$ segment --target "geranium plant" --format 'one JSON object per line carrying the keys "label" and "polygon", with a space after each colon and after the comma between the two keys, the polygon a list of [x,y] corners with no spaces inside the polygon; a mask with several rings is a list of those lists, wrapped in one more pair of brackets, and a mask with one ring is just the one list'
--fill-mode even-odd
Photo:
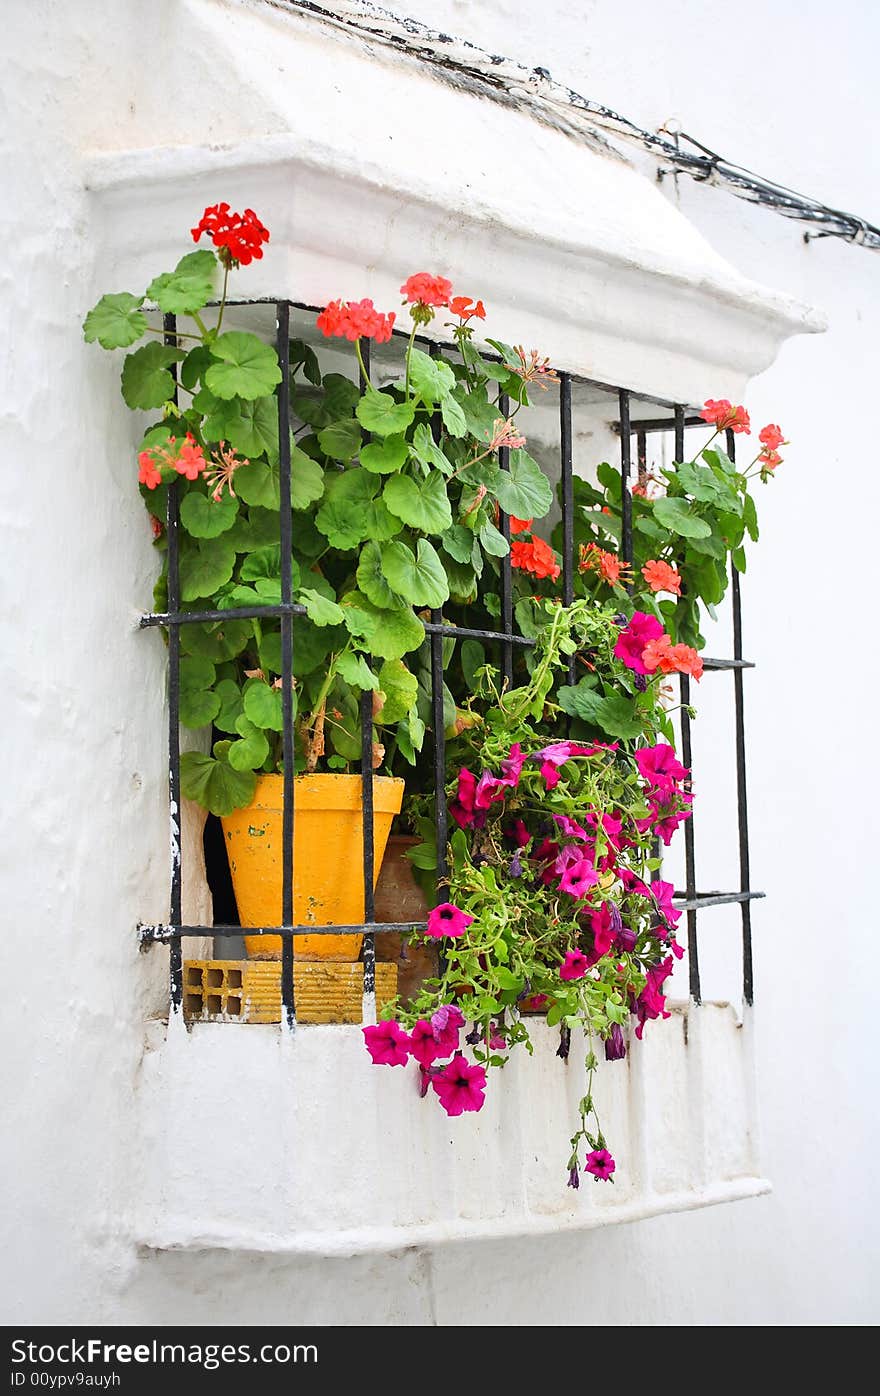
{"label": "geranium plant", "polygon": [[[352,375],[323,371],[313,348],[301,340],[291,342],[293,562],[295,598],[306,611],[293,622],[297,770],[345,770],[360,757],[359,696],[374,692],[374,765],[377,771],[416,762],[430,717],[428,659],[421,613],[427,608],[475,600],[480,577],[496,573],[510,546],[497,527],[498,510],[543,517],[552,503],[551,487],[496,401],[500,392],[519,405],[527,401],[527,376],[518,372],[516,350],[495,344],[511,368],[484,361],[472,344],[473,322],[486,316],[482,303],[454,294],[447,279],[418,272],[400,287],[412,321],[403,372],[379,388],[366,372],[361,342],[386,343],[392,335],[396,314],[377,311],[371,301],[331,302],[316,320],[321,334],[353,344]],[[175,481],[179,495],[182,609],[229,609],[281,601],[278,393],[282,377],[275,348],[255,334],[228,326],[227,288],[230,271],[262,256],[269,233],[251,209],[241,215],[222,204],[206,209],[191,236],[212,239],[215,249],[189,252],[172,272],[158,274],[141,297],[121,292],[104,296],[85,319],[84,336],[108,349],[128,348],[122,367],[122,398],[136,412],[159,413],[146,430],[138,454],[140,486],[159,549],[163,551],[167,485]],[[275,618],[229,620],[181,627],[181,722],[196,729],[211,723],[219,734],[211,753],[186,752],[182,762],[183,792],[219,815],[250,803],[257,773],[280,769],[282,724],[280,623]],[[462,359],[453,364],[417,349],[414,335],[440,311],[447,312]],[[148,321],[148,303],[177,318],[173,336]],[[165,569],[155,591],[157,607],[166,605]],[[499,469],[498,450],[510,448],[510,470]]]}

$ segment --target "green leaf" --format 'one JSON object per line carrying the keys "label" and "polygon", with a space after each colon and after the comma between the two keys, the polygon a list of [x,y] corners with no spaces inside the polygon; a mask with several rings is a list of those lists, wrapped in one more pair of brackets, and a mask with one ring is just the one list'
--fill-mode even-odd
{"label": "green leaf", "polygon": [[441,402],[443,398],[451,394],[456,382],[452,368],[440,358],[434,358],[413,347],[410,356],[410,384],[416,395],[428,406]]}
{"label": "green leaf", "polygon": [[256,460],[241,466],[235,471],[234,482],[236,493],[246,504],[261,507],[277,514],[280,508],[280,476],[279,467],[264,460]]}
{"label": "green leaf", "polygon": [[415,429],[411,446],[412,453],[419,462],[427,469],[436,468],[446,475],[451,475],[453,471],[453,466],[440,447],[434,440],[428,427],[423,423],[419,423]]}
{"label": "green leaf", "polygon": [[440,407],[443,424],[448,432],[455,437],[463,437],[467,433],[468,423],[464,412],[459,402],[451,393],[447,393],[440,401]]}
{"label": "green leaf", "polygon": [[461,661],[464,678],[468,689],[473,690],[475,686],[477,671],[486,664],[486,656],[484,648],[480,642],[473,639],[467,639],[462,642],[461,649]]}
{"label": "green leaf", "polygon": [[381,667],[378,678],[378,687],[385,696],[385,701],[377,720],[383,725],[390,725],[398,722],[415,708],[418,691],[418,680],[400,659],[385,660]]}
{"label": "green leaf", "polygon": [[358,469],[353,469],[328,477],[323,502],[316,516],[317,527],[325,535],[332,546],[342,550],[350,549],[371,536],[370,521],[367,511],[379,488],[379,480],[368,472]]}
{"label": "green leaf", "polygon": [[342,462],[348,462],[357,454],[362,442],[362,434],[356,421],[351,417],[335,422],[318,432],[318,439],[321,450],[325,455]]}
{"label": "green leaf", "polygon": [[221,700],[215,692],[204,690],[195,690],[186,692],[181,691],[179,701],[179,719],[181,724],[189,728],[196,729],[206,726],[214,720],[220,710]]}
{"label": "green leaf", "polygon": [[584,681],[573,687],[561,686],[558,691],[558,702],[564,711],[602,729],[608,735],[625,739],[636,737],[642,731],[642,722],[637,714],[632,700],[619,693],[604,696],[600,695]]}
{"label": "green leaf", "polygon": [[753,541],[758,541],[759,533],[757,514],[754,498],[749,494],[745,494],[743,502],[743,522],[749,534]]}
{"label": "green leaf", "polygon": [[474,535],[469,529],[460,524],[456,524],[444,532],[440,540],[443,550],[459,563],[465,564],[471,562],[474,543]]}
{"label": "green leaf", "polygon": [[275,350],[252,334],[230,330],[216,339],[211,347],[216,362],[206,371],[204,383],[213,394],[224,399],[238,397],[250,400],[268,396],[282,379]]}
{"label": "green leaf", "polygon": [[409,476],[393,476],[385,485],[382,497],[389,510],[404,523],[413,528],[427,533],[442,534],[452,526],[452,515],[444,481],[440,475],[432,474],[420,482]]}
{"label": "green leaf", "polygon": [[505,557],[509,551],[509,544],[502,534],[490,521],[485,521],[479,531],[479,540],[487,554],[498,557]]}
{"label": "green leaf", "polygon": [[181,627],[181,646],[186,653],[203,655],[218,663],[235,657],[243,651],[253,634],[253,622],[241,619],[201,624],[191,623]]}
{"label": "green leaf", "polygon": [[365,543],[361,551],[357,569],[357,583],[360,590],[376,607],[394,609],[406,604],[403,598],[393,591],[386,578],[383,569],[381,550],[377,542],[371,540]]}
{"label": "green leaf", "polygon": [[290,340],[289,345],[290,363],[294,373],[301,365],[305,377],[311,384],[321,385],[321,375],[318,360],[313,350],[303,340]]}
{"label": "green leaf", "polygon": [[[241,580],[245,582],[254,581],[261,578],[280,578],[281,566],[281,545],[276,543],[255,550],[247,556],[242,564],[239,575]],[[298,574],[299,568],[293,559],[294,588],[299,585]]]}
{"label": "green leaf", "polygon": [[362,655],[349,651],[340,654],[337,664],[337,671],[344,681],[351,686],[360,690],[378,690],[380,686],[378,679]]}
{"label": "green leaf", "polygon": [[553,503],[553,493],[549,482],[536,462],[522,449],[511,451],[509,472],[499,470],[492,483],[491,490],[503,510],[507,513],[522,519],[544,517]]}
{"label": "green leaf", "polygon": [[343,375],[329,372],[323,379],[324,407],[330,421],[352,416],[361,395],[360,389],[355,382]]}
{"label": "green leaf", "polygon": [[184,496],[180,504],[180,520],[182,525],[190,535],[196,538],[214,538],[226,532],[235,521],[239,508],[237,499],[227,495],[217,501],[195,489]]}
{"label": "green leaf", "polygon": [[169,365],[185,357],[184,351],[156,342],[152,342],[129,354],[124,361],[121,378],[123,398],[128,406],[135,410],[149,410],[163,406],[173,396],[175,385],[173,375],[167,370]]}
{"label": "green leaf", "polygon": [[260,680],[249,681],[244,691],[243,707],[246,718],[258,728],[271,730],[279,732],[283,730],[282,705],[281,691]]}
{"label": "green leaf", "polygon": [[459,436],[468,431],[485,447],[492,438],[494,430],[494,422],[502,416],[497,405],[489,401],[485,386],[481,386],[469,391],[464,384],[459,384],[455,391],[453,400],[460,410],[462,420],[460,429],[451,434]]}
{"label": "green leaf", "polygon": [[180,565],[181,597],[184,602],[190,602],[202,597],[210,597],[217,593],[231,578],[236,559],[235,550],[223,536],[212,539],[200,539],[194,548],[188,548],[182,556]]}
{"label": "green leaf", "polygon": [[214,683],[216,672],[215,664],[208,658],[203,656],[183,656],[180,661],[179,680],[181,693],[188,693],[210,688]]}
{"label": "green leaf", "polygon": [[140,309],[145,298],[125,292],[105,295],[87,315],[83,324],[83,331],[86,342],[98,341],[103,348],[110,349],[129,346],[141,338],[147,329],[147,319]]}
{"label": "green leaf", "polygon": [[237,731],[236,723],[243,712],[243,695],[238,685],[234,680],[226,678],[216,684],[215,692],[220,701],[220,706],[214,718],[215,726],[225,732],[231,733]]}
{"label": "green leaf", "polygon": [[[254,774],[234,771],[225,759],[221,760],[200,752],[184,752],[181,757],[181,789],[184,796],[194,801],[218,816],[229,815],[234,809],[245,807],[253,798],[256,783]],[[215,751],[223,749],[228,744],[216,743]]]}
{"label": "green leaf", "polygon": [[414,421],[415,409],[411,403],[397,403],[390,394],[374,391],[369,391],[359,399],[356,410],[357,417],[364,428],[374,434],[386,436],[402,433]]}
{"label": "green leaf", "polygon": [[359,459],[362,466],[369,471],[380,474],[390,474],[400,469],[409,460],[409,446],[404,436],[391,436],[380,442],[372,442],[362,447],[359,454]]}
{"label": "green leaf", "polygon": [[194,390],[201,377],[213,361],[209,348],[204,345],[198,345],[187,352],[186,357],[181,364],[180,375],[180,380],[183,385],[190,390]]}
{"label": "green leaf", "polygon": [[262,731],[243,714],[237,720],[235,729],[239,734],[239,740],[232,742],[228,750],[227,758],[231,767],[237,771],[252,771],[263,765],[269,753],[269,742]]}
{"label": "green leaf", "polygon": [[298,600],[305,606],[309,619],[319,627],[340,625],[344,620],[344,614],[336,602],[328,599],[313,589],[301,589],[298,595]]}
{"label": "green leaf", "polygon": [[249,459],[265,454],[273,463],[279,459],[279,423],[277,397],[271,396],[249,401],[236,398],[230,401],[229,407],[234,409],[227,412],[225,430],[219,439],[225,439],[240,453]]}
{"label": "green leaf", "polygon": [[745,573],[747,564],[746,554],[744,548],[740,546],[733,550],[731,555],[733,564],[737,571],[741,573]]}
{"label": "green leaf", "polygon": [[202,309],[212,297],[218,268],[217,258],[213,252],[202,249],[187,254],[178,263],[174,273],[163,273],[152,281],[147,290],[147,297],[154,301],[164,313],[177,314],[191,314]]}
{"label": "green leaf", "polygon": [[350,633],[366,641],[371,653],[380,659],[397,659],[414,650],[418,649],[425,637],[424,627],[409,607],[396,610],[385,610],[375,606],[359,592],[350,592],[342,599],[341,607],[345,615],[345,623]]}
{"label": "green leaf", "polygon": [[715,466],[725,474],[731,476],[736,475],[736,467],[724,449],[716,445],[703,451],[703,460],[711,466]]}
{"label": "green leaf", "polygon": [[712,532],[710,525],[704,520],[695,515],[684,499],[666,496],[657,499],[653,502],[654,514],[659,523],[672,532],[684,537],[697,539],[709,537]]}
{"label": "green leaf", "polygon": [[407,601],[420,606],[440,607],[449,597],[449,587],[443,566],[433,546],[426,539],[419,539],[416,554],[402,541],[389,542],[382,550],[382,566],[389,585]]}
{"label": "green leaf", "polygon": [[312,459],[296,447],[291,447],[291,506],[294,511],[303,511],[324,495],[325,479],[323,470],[319,463]]}

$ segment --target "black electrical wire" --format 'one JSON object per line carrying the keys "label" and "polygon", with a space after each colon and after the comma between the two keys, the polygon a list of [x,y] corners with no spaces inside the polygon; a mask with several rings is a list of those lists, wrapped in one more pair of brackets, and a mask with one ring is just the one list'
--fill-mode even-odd
{"label": "black electrical wire", "polygon": [[389,45],[482,88],[488,95],[512,101],[539,114],[551,114],[575,133],[597,135],[599,130],[636,144],[662,158],[661,174],[684,174],[806,225],[804,239],[837,237],[872,250],[880,250],[880,229],[866,220],[799,193],[724,159],[683,131],[649,132],[606,106],[594,102],[551,78],[547,68],[529,68],[501,55],[493,55],[470,42],[429,28],[421,22],[397,15],[365,0],[339,0],[331,8],[306,0],[282,0],[289,8],[308,13],[319,19]]}

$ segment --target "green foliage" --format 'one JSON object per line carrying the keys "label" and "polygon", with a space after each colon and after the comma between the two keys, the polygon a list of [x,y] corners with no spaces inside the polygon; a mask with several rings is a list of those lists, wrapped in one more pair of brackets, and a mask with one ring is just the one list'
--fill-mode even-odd
{"label": "green foliage", "polygon": [[231,331],[221,335],[211,343],[211,354],[216,361],[205,372],[205,386],[218,397],[224,399],[239,398],[250,400],[268,396],[282,379],[276,351],[253,334]]}
{"label": "green foliage", "polygon": [[191,314],[204,308],[214,293],[218,267],[216,256],[208,250],[198,250],[185,255],[178,263],[174,273],[165,273],[155,278],[147,289],[147,297],[156,303],[161,311],[172,314]]}
{"label": "green foliage", "polygon": [[168,366],[186,357],[183,351],[157,342],[150,342],[126,356],[122,371],[122,395],[127,405],[134,410],[148,410],[161,407],[173,397],[175,383]]}
{"label": "green foliage", "polygon": [[105,295],[87,315],[83,325],[84,337],[87,342],[97,341],[104,349],[109,350],[119,347],[128,347],[142,337],[147,330],[147,320],[141,310],[145,297],[136,297],[127,292]]}

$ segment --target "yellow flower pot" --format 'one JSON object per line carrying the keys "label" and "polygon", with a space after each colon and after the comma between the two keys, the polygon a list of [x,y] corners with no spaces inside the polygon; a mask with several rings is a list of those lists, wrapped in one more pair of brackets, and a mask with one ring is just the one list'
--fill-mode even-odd
{"label": "yellow flower pot", "polygon": [[[362,787],[360,775],[314,774],[294,777],[294,923],[304,925],[347,925],[364,921]],[[280,925],[282,917],[282,828],[283,776],[274,774],[259,776],[252,804],[221,819],[241,925],[245,928]],[[405,782],[395,778],[374,776],[374,875],[378,878],[393,817],[401,808]],[[303,960],[356,961],[360,952],[363,935],[315,935],[294,937],[294,957]],[[244,936],[249,956],[260,959],[280,959],[281,937]]]}

